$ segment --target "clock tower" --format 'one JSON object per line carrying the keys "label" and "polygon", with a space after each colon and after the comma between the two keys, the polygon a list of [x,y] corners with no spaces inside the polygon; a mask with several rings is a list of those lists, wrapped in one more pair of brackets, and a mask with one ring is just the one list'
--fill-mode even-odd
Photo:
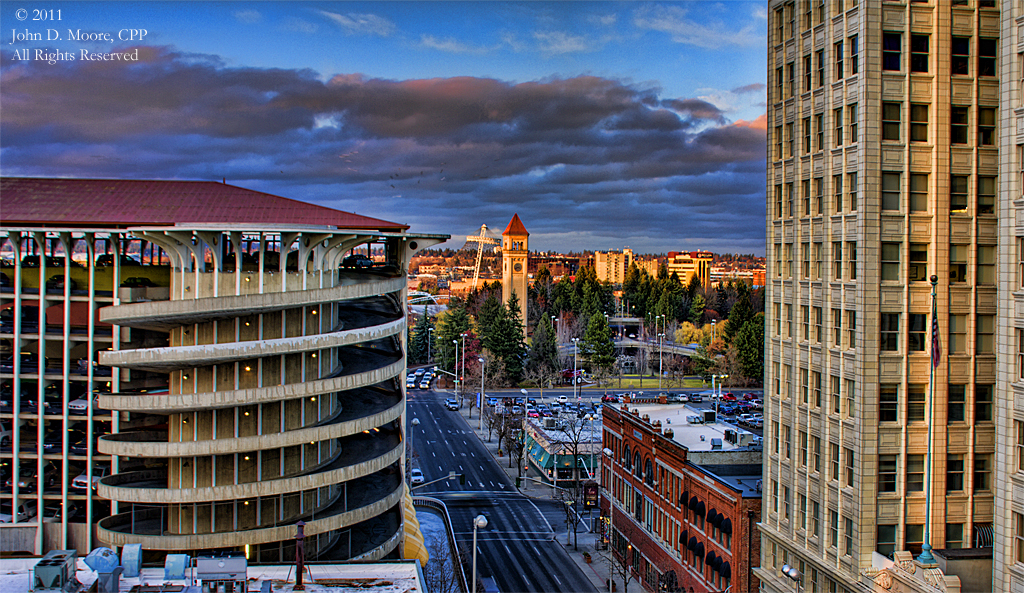
{"label": "clock tower", "polygon": [[529,234],[516,213],[502,234],[502,295],[503,303],[507,303],[513,291],[516,295],[520,305],[519,315],[525,338],[526,328],[528,293],[528,278],[527,274],[528,254],[528,240]]}

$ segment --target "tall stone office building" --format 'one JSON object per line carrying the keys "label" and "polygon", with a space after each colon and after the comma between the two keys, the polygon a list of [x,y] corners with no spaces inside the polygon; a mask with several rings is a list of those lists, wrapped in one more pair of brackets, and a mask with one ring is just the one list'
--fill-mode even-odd
{"label": "tall stone office building", "polygon": [[[399,557],[403,540],[404,459],[405,279],[408,260],[416,250],[444,241],[448,236],[409,235],[406,226],[214,182],[4,178],[0,251],[3,255],[0,295],[0,421],[6,446],[0,447],[0,473],[5,475],[0,504],[30,509],[5,531],[3,547],[38,552],[48,549],[140,544],[148,552],[244,551],[256,563],[293,560],[296,522],[305,521],[307,558],[325,560],[372,560]],[[375,254],[374,266],[346,258],[351,251]],[[53,521],[51,509],[67,509]]]}
{"label": "tall stone office building", "polygon": [[[795,583],[780,570],[787,564],[798,570],[806,591],[865,591],[898,581],[911,588],[927,571],[904,560],[920,553],[927,534],[934,550],[959,550],[941,558],[991,556],[995,522],[1005,520],[996,499],[1008,496],[997,484],[1012,452],[996,444],[1009,442],[1010,422],[999,408],[1007,405],[1005,364],[1015,365],[1008,342],[1014,313],[998,297],[1018,288],[1016,249],[1004,241],[1013,234],[1012,208],[1004,198],[1012,183],[1019,198],[1019,154],[999,151],[1017,143],[1006,115],[1010,96],[1019,101],[1016,33],[994,0],[863,1],[849,0],[773,1],[769,3],[768,58],[767,277],[765,366],[766,414],[762,562],[757,574],[768,591],[792,591]],[[936,366],[931,364],[933,274],[941,355]],[[1012,67],[1015,85],[999,86]],[[1002,167],[1017,163],[1013,176],[1000,173]]]}

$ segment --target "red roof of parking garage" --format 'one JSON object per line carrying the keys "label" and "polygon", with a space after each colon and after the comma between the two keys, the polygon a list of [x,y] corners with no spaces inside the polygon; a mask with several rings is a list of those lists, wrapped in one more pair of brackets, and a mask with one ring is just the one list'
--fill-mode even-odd
{"label": "red roof of parking garage", "polygon": [[0,222],[6,225],[125,226],[195,224],[254,225],[309,225],[382,231],[402,231],[408,229],[408,225],[390,222],[213,181],[68,179],[58,178],[24,178],[0,177]]}

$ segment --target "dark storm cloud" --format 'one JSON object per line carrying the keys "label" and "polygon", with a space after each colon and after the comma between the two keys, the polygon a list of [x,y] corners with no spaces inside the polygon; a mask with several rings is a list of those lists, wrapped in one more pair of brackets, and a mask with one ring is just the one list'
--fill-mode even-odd
{"label": "dark storm cloud", "polygon": [[[621,248],[624,244],[654,250],[701,247],[688,241],[701,238],[713,249],[763,252],[765,130],[762,121],[730,123],[718,106],[696,98],[659,98],[657,90],[593,76],[514,83],[475,77],[396,81],[349,74],[322,80],[315,71],[227,67],[217,58],[184,54],[163,47],[140,47],[140,62],[130,65],[95,62],[36,66],[34,61],[0,69],[4,115],[1,125],[3,175],[214,179],[413,225],[413,231],[467,234],[483,223],[499,228],[517,211],[545,249]],[[568,226],[573,229],[571,244],[556,242]]]}

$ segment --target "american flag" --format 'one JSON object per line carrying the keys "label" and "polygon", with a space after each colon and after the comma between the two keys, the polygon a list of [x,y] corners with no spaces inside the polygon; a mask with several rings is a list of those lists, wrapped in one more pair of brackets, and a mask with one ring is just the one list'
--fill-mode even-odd
{"label": "american flag", "polygon": [[940,335],[938,321],[934,310],[933,308],[932,321],[932,335],[931,358],[933,368],[937,368],[939,365],[941,354]]}

